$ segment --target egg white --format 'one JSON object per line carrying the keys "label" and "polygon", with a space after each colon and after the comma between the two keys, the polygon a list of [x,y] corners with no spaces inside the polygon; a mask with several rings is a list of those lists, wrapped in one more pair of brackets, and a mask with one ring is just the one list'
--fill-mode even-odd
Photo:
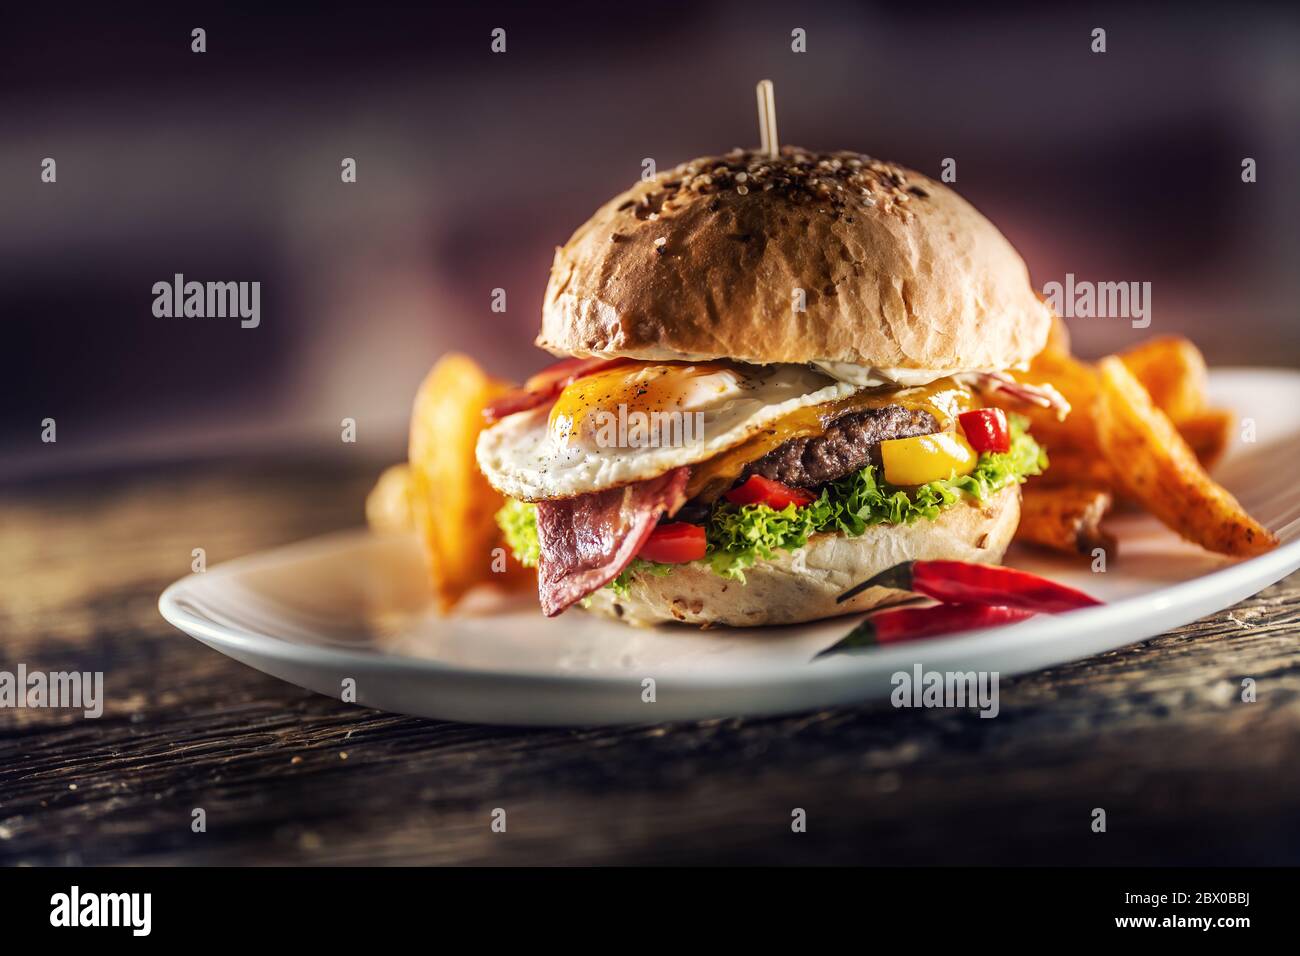
{"label": "egg white", "polygon": [[695,396],[705,394],[702,405],[682,407],[683,413],[700,413],[701,426],[680,445],[657,447],[602,447],[587,436],[582,440],[562,440],[549,425],[550,406],[513,414],[481,432],[477,445],[477,459],[482,472],[497,490],[518,500],[539,500],[573,497],[659,476],[677,467],[705,461],[741,443],[776,420],[802,407],[838,401],[860,390],[859,386],[830,379],[823,373],[800,365],[746,368],[737,366],[739,387],[694,389]]}

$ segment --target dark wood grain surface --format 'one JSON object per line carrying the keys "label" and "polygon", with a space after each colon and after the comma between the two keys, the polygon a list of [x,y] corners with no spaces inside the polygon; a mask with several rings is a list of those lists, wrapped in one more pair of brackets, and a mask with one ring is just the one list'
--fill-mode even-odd
{"label": "dark wood grain surface", "polygon": [[[1000,717],[986,721],[966,711],[895,711],[886,704],[777,718],[611,729],[526,730],[465,726],[384,714],[314,695],[233,662],[169,627],[155,609],[161,588],[188,571],[193,547],[205,547],[209,563],[360,523],[361,502],[379,462],[238,458],[107,471],[5,484],[0,535],[0,669],[103,670],[107,701],[98,721],[67,710],[0,710],[0,863],[853,863],[1300,863],[1300,574],[1206,621],[1153,640],[1002,684]],[[807,810],[807,833],[791,833],[791,811]],[[1257,681],[1257,702],[1239,700],[1243,677]],[[491,831],[492,810],[507,810],[507,832]],[[1107,832],[1090,829],[1095,807],[1107,810]],[[191,831],[192,810],[206,810],[207,832]]]}

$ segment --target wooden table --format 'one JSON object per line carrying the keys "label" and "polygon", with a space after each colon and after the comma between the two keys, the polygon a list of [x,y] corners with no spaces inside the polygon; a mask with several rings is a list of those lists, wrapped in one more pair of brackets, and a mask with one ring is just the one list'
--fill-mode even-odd
{"label": "wooden table", "polygon": [[[616,729],[517,730],[456,725],[379,713],[311,694],[235,663],[172,629],[156,612],[158,592],[189,569],[192,548],[204,547],[210,563],[359,523],[362,499],[380,462],[260,458],[141,467],[0,485],[0,670],[104,670],[107,701],[101,720],[64,710],[0,710],[0,863],[882,863],[1300,863],[1300,574],[1207,621],[1132,647],[1002,684],[1000,718],[982,721],[971,712],[895,711],[886,704],[786,717]],[[1257,680],[1258,702],[1239,701],[1243,676]],[[807,810],[807,833],[791,833],[791,810]],[[508,832],[491,832],[491,812],[507,808]],[[1090,829],[1095,806],[1107,810],[1107,833]],[[207,831],[191,831],[192,810],[206,810]]]}

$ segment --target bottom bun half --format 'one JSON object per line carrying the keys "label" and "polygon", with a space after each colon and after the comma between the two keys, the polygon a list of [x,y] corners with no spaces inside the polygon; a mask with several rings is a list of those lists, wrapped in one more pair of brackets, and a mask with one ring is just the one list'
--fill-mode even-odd
{"label": "bottom bun half", "polygon": [[625,595],[604,587],[590,596],[588,611],[642,627],[668,621],[699,625],[753,626],[792,624],[863,611],[900,599],[905,592],[884,588],[872,588],[843,604],[836,604],[836,597],[849,587],[905,560],[946,559],[985,563],[999,563],[1017,527],[1020,514],[1020,489],[1014,483],[980,503],[967,498],[945,510],[933,521],[922,520],[908,525],[875,525],[856,538],[837,534],[817,534],[799,551],[784,553],[745,570],[746,583],[721,577],[699,563],[682,565],[666,575],[634,574]]}

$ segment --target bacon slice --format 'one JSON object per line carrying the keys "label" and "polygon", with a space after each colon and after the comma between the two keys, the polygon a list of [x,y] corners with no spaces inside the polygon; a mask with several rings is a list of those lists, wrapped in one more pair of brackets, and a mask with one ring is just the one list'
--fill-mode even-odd
{"label": "bacon slice", "polygon": [[539,600],[544,613],[551,618],[615,578],[630,563],[654,529],[662,514],[674,515],[684,502],[689,467],[681,467],[657,478],[614,489],[565,499],[538,502],[537,519],[540,550],[538,569]]}
{"label": "bacon slice", "polygon": [[629,359],[570,358],[553,364],[530,377],[522,387],[510,390],[486,406],[483,413],[487,424],[491,424],[509,415],[534,408],[553,401],[567,385],[582,377],[604,369],[627,363]]}
{"label": "bacon slice", "polygon": [[1065,419],[1072,407],[1056,388],[1049,384],[1034,385],[1018,382],[1007,373],[974,373],[973,378],[975,387],[992,392],[1001,391],[1023,403],[1054,411],[1058,419]]}

